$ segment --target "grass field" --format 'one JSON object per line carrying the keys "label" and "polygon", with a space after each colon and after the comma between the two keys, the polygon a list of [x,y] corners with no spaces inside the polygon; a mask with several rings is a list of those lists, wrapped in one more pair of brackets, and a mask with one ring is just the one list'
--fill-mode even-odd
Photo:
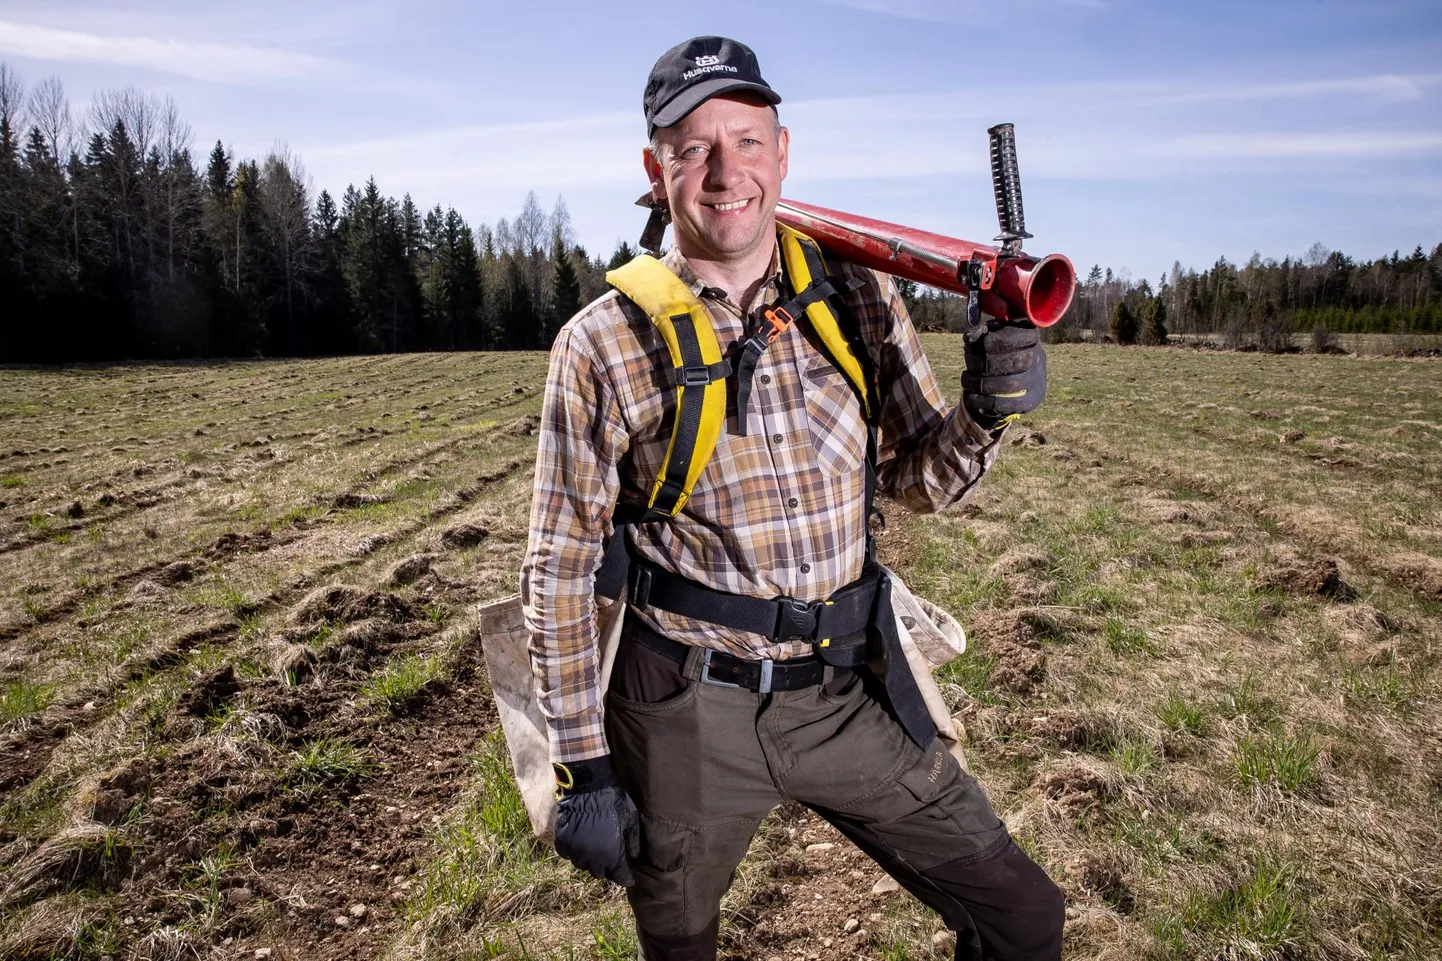
{"label": "grass field", "polygon": [[[523,547],[544,362],[540,355],[421,355],[329,360],[0,372],[0,958],[618,959],[635,955],[623,899],[533,845],[508,769],[475,633],[474,604],[512,592]],[[1439,362],[1069,346],[1051,349],[1052,391],[1045,409],[1013,432],[995,473],[968,507],[936,518],[891,511],[883,551],[914,588],[957,613],[971,632],[971,650],[940,674],[968,735],[971,764],[1015,834],[1068,892],[1067,958],[1436,959],[1442,952],[1442,367]],[[905,895],[875,887],[880,872],[823,823],[788,804],[764,825],[725,905],[724,954],[733,959],[949,958],[935,920]],[[933,364],[954,391],[962,358],[958,339],[928,337]]]}

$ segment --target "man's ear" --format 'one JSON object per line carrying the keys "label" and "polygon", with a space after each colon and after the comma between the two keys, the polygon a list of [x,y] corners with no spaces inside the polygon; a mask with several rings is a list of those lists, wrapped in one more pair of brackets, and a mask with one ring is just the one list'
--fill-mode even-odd
{"label": "man's ear", "polygon": [[643,167],[651,186],[652,195],[657,201],[667,201],[663,172],[660,163],[652,154],[649,146],[643,149]]}
{"label": "man's ear", "polygon": [[779,166],[781,179],[784,180],[788,172],[789,154],[789,129],[785,127],[780,127],[778,134],[778,144]]}

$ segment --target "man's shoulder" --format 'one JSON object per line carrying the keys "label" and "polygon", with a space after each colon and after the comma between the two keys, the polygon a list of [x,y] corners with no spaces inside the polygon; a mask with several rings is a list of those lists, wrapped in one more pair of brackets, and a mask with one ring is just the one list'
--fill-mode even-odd
{"label": "man's shoulder", "polygon": [[888,297],[893,280],[892,275],[850,261],[832,257],[827,262],[828,271],[833,278],[843,281],[860,280],[863,286],[856,289],[861,296],[884,299]]}
{"label": "man's shoulder", "polygon": [[599,354],[609,353],[607,345],[614,345],[618,338],[634,336],[632,332],[638,320],[644,317],[631,301],[614,289],[609,289],[578,311],[558,332],[558,339],[582,344]]}

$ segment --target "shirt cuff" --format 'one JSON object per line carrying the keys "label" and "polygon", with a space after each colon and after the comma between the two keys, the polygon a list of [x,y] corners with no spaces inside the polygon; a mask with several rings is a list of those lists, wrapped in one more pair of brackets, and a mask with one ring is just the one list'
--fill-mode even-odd
{"label": "shirt cuff", "polygon": [[550,755],[552,761],[566,764],[589,760],[609,754],[602,715],[597,711],[551,718],[547,720]]}
{"label": "shirt cuff", "polygon": [[995,459],[997,448],[1010,426],[1010,421],[995,429],[987,429],[978,424],[964,404],[959,402],[953,409],[944,423],[944,439],[950,448],[969,447],[989,466],[991,460]]}

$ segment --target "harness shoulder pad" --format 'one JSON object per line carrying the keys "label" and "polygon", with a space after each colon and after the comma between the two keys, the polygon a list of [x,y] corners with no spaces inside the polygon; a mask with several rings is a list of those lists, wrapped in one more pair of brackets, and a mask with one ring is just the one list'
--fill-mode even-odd
{"label": "harness shoulder pad", "polygon": [[648,517],[674,517],[684,506],[711,457],[724,424],[726,408],[726,377],[730,367],[725,363],[709,313],[690,288],[656,258],[644,254],[606,274],[606,280],[647,314],[666,344],[672,360],[677,412],[668,449],[648,500]]}
{"label": "harness shoulder pad", "polygon": [[[877,414],[877,392],[866,371],[867,365],[854,353],[851,342],[827,299],[821,299],[806,306],[806,316],[833,362],[848,378],[862,401],[867,418],[871,421]],[[810,237],[778,222],[779,239],[785,268],[795,290],[799,292],[812,284],[825,278],[826,270],[819,246]]]}

